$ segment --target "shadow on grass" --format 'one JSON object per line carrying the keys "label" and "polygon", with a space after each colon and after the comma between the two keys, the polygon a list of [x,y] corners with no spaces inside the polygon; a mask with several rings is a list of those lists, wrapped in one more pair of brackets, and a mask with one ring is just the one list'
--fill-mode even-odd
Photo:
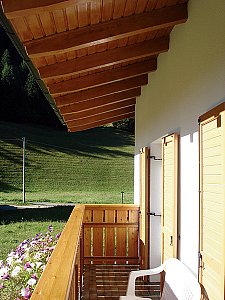
{"label": "shadow on grass", "polygon": [[4,210],[0,208],[0,224],[8,224],[13,222],[34,221],[41,221],[39,222],[46,221],[62,221],[66,222],[68,219],[74,207],[75,206],[61,206],[46,208],[26,208],[18,209],[15,207],[11,205],[7,207],[6,206]]}
{"label": "shadow on grass", "polygon": [[[2,130],[0,138],[0,141],[6,139],[12,138],[12,136],[16,136],[16,139],[8,141],[7,147],[4,145],[1,150],[2,154],[6,160],[10,160],[15,163],[20,164],[20,159],[16,158],[17,151],[20,149],[20,155],[22,158],[22,143],[21,136],[26,136],[27,140],[26,147],[27,150],[42,155],[55,155],[53,150],[70,155],[83,156],[103,159],[103,156],[107,155],[113,157],[119,156],[132,157],[134,155],[114,148],[129,146],[134,146],[134,135],[124,131],[111,127],[99,127],[80,132],[70,133],[62,131],[58,131],[48,128],[37,127],[17,125],[16,130],[12,123],[7,131],[7,123],[0,122],[0,127]],[[107,149],[107,147],[111,147],[113,149]],[[13,129],[13,135],[12,134]]]}

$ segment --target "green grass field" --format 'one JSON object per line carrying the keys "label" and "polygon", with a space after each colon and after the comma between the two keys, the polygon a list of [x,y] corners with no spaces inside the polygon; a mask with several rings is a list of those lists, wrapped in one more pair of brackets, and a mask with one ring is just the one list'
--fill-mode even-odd
{"label": "green grass field", "polygon": [[61,232],[74,206],[56,206],[58,207],[44,208],[30,208],[0,211],[0,260],[6,258],[8,253],[13,250],[24,240],[33,238],[36,234],[41,232],[43,233],[47,232],[49,225],[53,225],[54,234]]}
{"label": "green grass field", "polygon": [[133,203],[133,164],[134,136],[126,132],[118,130],[112,127],[102,127],[78,133],[70,133],[53,130],[49,128],[37,126],[30,126],[0,122],[0,150],[1,154],[0,159],[0,201],[8,203],[11,202],[22,202],[22,137],[26,137],[26,198],[27,202],[37,202],[41,201],[56,202],[89,203],[121,203],[121,191],[124,191],[124,203]]}

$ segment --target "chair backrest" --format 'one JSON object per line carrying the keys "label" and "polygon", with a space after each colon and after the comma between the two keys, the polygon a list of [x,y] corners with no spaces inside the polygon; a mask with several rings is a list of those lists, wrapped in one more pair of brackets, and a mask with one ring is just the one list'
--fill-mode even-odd
{"label": "chair backrest", "polygon": [[181,262],[175,258],[171,258],[165,262],[165,269],[166,273],[165,277],[165,281],[162,295],[161,300],[199,300],[201,297],[201,291],[200,286],[196,278],[192,272]]}

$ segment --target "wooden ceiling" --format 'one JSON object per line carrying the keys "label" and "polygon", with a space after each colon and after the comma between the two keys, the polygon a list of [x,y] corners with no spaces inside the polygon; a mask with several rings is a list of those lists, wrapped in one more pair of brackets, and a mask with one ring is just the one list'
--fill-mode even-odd
{"label": "wooden ceiling", "polygon": [[141,86],[148,84],[148,73],[157,70],[157,58],[159,54],[169,50],[169,34],[175,25],[183,23],[187,20],[187,0],[67,0],[63,1],[55,0],[2,0],[2,5],[4,12],[24,46],[28,55],[37,69],[41,78],[48,88],[67,126],[69,131],[80,131],[134,116],[136,99],[141,93]]}

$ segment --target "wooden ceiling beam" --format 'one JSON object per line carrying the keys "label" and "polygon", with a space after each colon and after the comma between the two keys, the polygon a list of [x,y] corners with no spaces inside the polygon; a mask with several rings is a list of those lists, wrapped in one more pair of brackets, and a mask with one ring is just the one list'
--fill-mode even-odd
{"label": "wooden ceiling beam", "polygon": [[[66,51],[72,51],[116,40],[121,38],[130,37],[130,36],[173,26],[184,22],[188,19],[187,4],[182,4],[158,9],[148,12],[134,15],[89,26],[55,34],[38,39],[26,42],[25,46],[28,53],[31,57],[43,56],[60,54]],[[17,2],[23,2],[22,0]]]}
{"label": "wooden ceiling beam", "polygon": [[[57,10],[66,8],[84,2],[83,0],[63,0],[65,1],[59,0],[24,0],[20,1],[16,0],[1,0],[1,1],[3,5],[4,12],[7,16],[10,19],[18,17],[21,17],[29,15],[38,14],[41,12],[45,12]],[[96,0],[89,0],[86,2],[96,2]]]}
{"label": "wooden ceiling beam", "polygon": [[74,120],[81,119],[92,116],[115,110],[121,108],[123,108],[135,105],[136,103],[136,98],[132,98],[123,101],[117,102],[102,106],[98,107],[91,108],[87,110],[75,112],[70,111],[72,112],[69,114],[63,115],[63,117],[65,121],[66,122]]}
{"label": "wooden ceiling beam", "polygon": [[74,112],[82,111],[97,107],[98,107],[109,104],[114,103],[128,99],[132,98],[136,98],[136,97],[141,95],[141,88],[136,88],[129,90],[104,96],[98,98],[92,99],[86,101],[80,102],[73,104],[60,107],[60,111],[62,115],[65,115]]}
{"label": "wooden ceiling beam", "polygon": [[157,62],[156,58],[142,62],[131,64],[127,66],[122,67],[93,74],[77,78],[48,85],[48,89],[53,96],[59,94],[67,92],[72,92],[81,90],[104,84],[139,75],[148,73],[156,70],[157,66]]}
{"label": "wooden ceiling beam", "polygon": [[59,97],[55,98],[55,101],[58,107],[62,106],[76,103],[100,97],[106,95],[108,95],[128,90],[148,84],[148,74],[138,76],[111,83],[96,87],[81,91],[80,91]]}
{"label": "wooden ceiling beam", "polygon": [[68,127],[69,131],[70,132],[74,132],[81,131],[93,128],[104,125],[108,124],[113,122],[120,121],[127,118],[135,117],[135,113],[134,112],[126,114],[122,115],[121,115],[106,119],[99,121],[95,121],[97,122],[87,124],[74,127]]}
{"label": "wooden ceiling beam", "polygon": [[120,108],[112,111],[106,112],[96,115],[70,121],[66,122],[69,128],[87,124],[92,123],[106,119],[108,119],[117,116],[135,112],[135,105],[127,107],[123,108]]}
{"label": "wooden ceiling beam", "polygon": [[109,50],[103,52],[95,53],[90,55],[77,58],[49,65],[43,66],[39,68],[39,72],[42,79],[57,78],[61,77],[80,73],[94,70],[98,69],[102,67],[111,66],[121,63],[128,62],[136,59],[153,56],[157,55],[163,52],[166,52],[169,48],[169,37],[167,36],[152,40],[149,40],[131,45],[126,46]]}

